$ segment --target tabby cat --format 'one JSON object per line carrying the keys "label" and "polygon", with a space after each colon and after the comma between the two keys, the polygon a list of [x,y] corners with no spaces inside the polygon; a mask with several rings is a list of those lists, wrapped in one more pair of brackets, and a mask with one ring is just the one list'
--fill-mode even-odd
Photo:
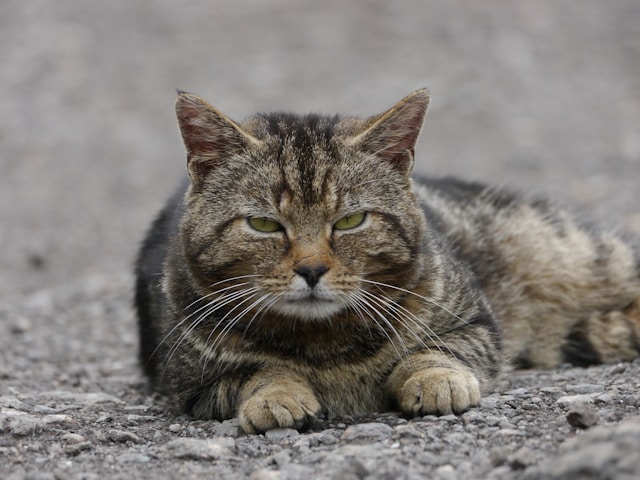
{"label": "tabby cat", "polygon": [[237,124],[197,96],[180,92],[176,102],[177,119],[186,149],[189,178],[156,219],[142,247],[136,266],[136,295],[142,362],[155,387],[169,395],[175,406],[199,419],[226,419],[237,416],[245,432],[262,432],[275,427],[303,428],[320,415],[358,415],[395,408],[410,416],[457,413],[479,404],[482,393],[489,391],[503,365],[550,368],[566,361],[581,365],[632,359],[640,353],[640,243],[610,231],[599,229],[546,201],[459,180],[411,178],[414,150],[429,102],[428,90],[417,90],[384,113],[369,118],[263,113]]}

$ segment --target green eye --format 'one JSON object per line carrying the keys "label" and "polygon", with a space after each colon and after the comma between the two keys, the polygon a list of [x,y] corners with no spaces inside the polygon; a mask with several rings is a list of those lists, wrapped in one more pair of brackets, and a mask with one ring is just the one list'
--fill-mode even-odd
{"label": "green eye", "polygon": [[338,230],[347,230],[355,228],[360,226],[364,221],[367,215],[363,212],[348,215],[343,217],[334,224],[334,228]]}
{"label": "green eye", "polygon": [[247,219],[249,225],[254,229],[260,232],[269,233],[278,231],[283,230],[282,225],[270,219],[263,217],[251,217]]}

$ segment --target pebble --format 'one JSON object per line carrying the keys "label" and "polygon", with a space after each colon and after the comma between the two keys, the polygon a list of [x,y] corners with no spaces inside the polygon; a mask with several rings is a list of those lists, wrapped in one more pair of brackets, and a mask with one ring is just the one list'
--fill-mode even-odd
{"label": "pebble", "polygon": [[590,396],[580,394],[582,395],[563,396],[557,399],[556,403],[564,407],[567,407],[576,403],[589,403],[593,402],[593,398]]}
{"label": "pebble", "polygon": [[17,398],[12,396],[0,396],[0,407],[6,407],[17,410],[26,410],[28,409],[27,405]]}
{"label": "pebble", "polygon": [[119,404],[123,404],[123,401],[113,396],[103,392],[89,393],[83,393],[64,391],[50,391],[46,392],[39,393],[39,398],[45,398],[51,400],[72,403],[84,406],[90,406],[108,403]]}
{"label": "pebble", "polygon": [[107,438],[112,441],[118,443],[125,443],[129,442],[134,443],[143,443],[143,440],[137,435],[131,432],[126,431],[122,430],[112,429],[107,432]]}
{"label": "pebble", "polygon": [[284,439],[301,436],[297,430],[290,428],[275,428],[277,429],[272,429],[265,432],[265,437],[270,440],[275,441],[280,441]]}
{"label": "pebble", "polygon": [[128,452],[118,456],[117,459],[118,462],[127,463],[147,463],[151,461],[151,457],[147,455],[139,453],[132,452]]}
{"label": "pebble", "polygon": [[249,480],[279,480],[282,478],[282,474],[280,472],[268,469],[269,468],[261,468],[256,470],[250,475]]}
{"label": "pebble", "polygon": [[93,449],[93,446],[91,442],[84,441],[84,442],[75,443],[67,445],[62,449],[66,454],[70,456],[76,456],[83,452],[88,451]]}
{"label": "pebble", "polygon": [[459,478],[453,465],[448,464],[442,465],[435,469],[435,478],[442,480],[456,480]]}
{"label": "pebble", "polygon": [[215,424],[212,428],[212,432],[214,436],[237,437],[240,435],[240,426],[238,418],[232,418],[234,419],[225,420],[220,423]]}
{"label": "pebble", "polygon": [[79,434],[73,433],[67,433],[62,436],[61,439],[62,440],[67,443],[71,444],[75,444],[84,442],[86,440],[85,437]]}
{"label": "pebble", "polygon": [[559,387],[551,386],[546,386],[548,387],[543,387],[538,390],[542,393],[549,394],[560,394],[565,393],[565,390]]}
{"label": "pebble", "polygon": [[174,458],[196,460],[217,460],[231,453],[236,444],[234,439],[226,437],[211,439],[204,439],[184,437],[172,440],[161,446],[158,451],[160,456]]}
{"label": "pebble", "polygon": [[579,436],[574,437],[561,445],[559,454],[553,458],[541,463],[534,469],[528,472],[526,480],[561,480],[573,478],[635,479],[640,471],[640,417],[635,417],[613,426],[597,427]]}
{"label": "pebble", "polygon": [[181,431],[182,429],[182,425],[180,424],[175,423],[170,425],[169,424],[168,430],[173,433],[177,433]]}
{"label": "pebble", "polygon": [[400,438],[410,439],[412,440],[424,438],[424,434],[419,431],[412,425],[400,425],[394,429],[397,437]]}
{"label": "pebble", "polygon": [[367,423],[352,425],[346,428],[340,439],[344,442],[350,442],[359,441],[374,442],[388,439],[393,435],[394,431],[392,427],[383,423],[374,422],[370,423]]}
{"label": "pebble", "polygon": [[605,390],[604,385],[588,384],[579,384],[575,385],[566,385],[566,393],[577,394],[588,394],[604,392]]}
{"label": "pebble", "polygon": [[593,406],[589,403],[573,403],[571,406],[566,416],[567,421],[573,428],[586,429],[591,427],[598,423],[599,419],[599,415]]}
{"label": "pebble", "polygon": [[522,396],[528,394],[528,390],[524,388],[517,388],[509,391],[505,392],[504,391],[504,395],[518,396]]}
{"label": "pebble", "polygon": [[526,447],[522,447],[512,454],[508,456],[507,461],[508,465],[515,470],[522,470],[531,465],[535,462],[535,457],[534,452],[530,449]]}

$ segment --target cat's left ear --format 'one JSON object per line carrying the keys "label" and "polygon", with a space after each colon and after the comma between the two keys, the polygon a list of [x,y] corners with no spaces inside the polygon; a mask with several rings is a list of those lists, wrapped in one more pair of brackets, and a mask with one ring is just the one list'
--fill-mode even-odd
{"label": "cat's left ear", "polygon": [[193,182],[198,182],[219,165],[230,160],[246,151],[259,145],[260,141],[244,131],[241,127],[201,98],[195,95],[180,91],[175,104],[176,113],[181,134],[187,152],[188,170]]}
{"label": "cat's left ear", "polygon": [[429,90],[425,89],[420,89],[408,95],[393,107],[382,114],[369,118],[365,123],[366,129],[351,139],[351,143],[360,149],[377,156],[390,163],[394,169],[408,176],[413,167],[415,147],[421,130],[430,100]]}

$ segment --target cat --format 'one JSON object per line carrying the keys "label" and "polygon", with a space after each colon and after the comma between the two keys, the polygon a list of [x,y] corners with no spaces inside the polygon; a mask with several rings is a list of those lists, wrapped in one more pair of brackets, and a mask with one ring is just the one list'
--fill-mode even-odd
{"label": "cat", "polygon": [[273,113],[256,115],[238,124],[195,95],[180,91],[174,107],[187,155],[188,177],[152,225],[137,259],[135,302],[139,319],[141,360],[153,386],[170,397],[173,406],[200,419],[227,419],[237,416],[244,432],[257,433],[278,427],[307,428],[319,415],[358,416],[395,408],[408,416],[459,413],[477,405],[506,365],[548,368],[567,362],[579,365],[634,359],[640,352],[640,242],[595,226],[548,201],[461,180],[420,178],[412,175],[415,147],[431,97],[425,88],[412,93],[386,112],[369,118]]}

